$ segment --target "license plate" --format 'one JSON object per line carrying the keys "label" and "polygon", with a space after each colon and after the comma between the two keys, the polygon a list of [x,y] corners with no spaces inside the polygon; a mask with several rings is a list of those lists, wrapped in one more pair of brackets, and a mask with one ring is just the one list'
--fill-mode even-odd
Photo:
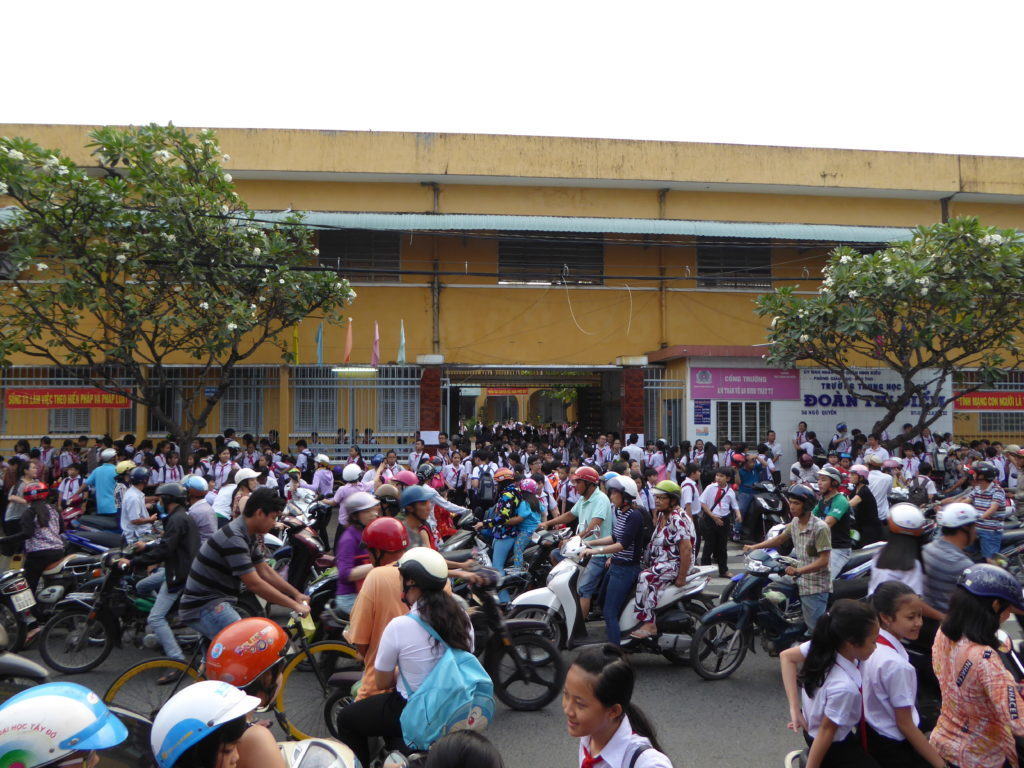
{"label": "license plate", "polygon": [[29,609],[36,604],[35,597],[29,589],[26,589],[11,595],[12,604],[14,609],[19,612]]}

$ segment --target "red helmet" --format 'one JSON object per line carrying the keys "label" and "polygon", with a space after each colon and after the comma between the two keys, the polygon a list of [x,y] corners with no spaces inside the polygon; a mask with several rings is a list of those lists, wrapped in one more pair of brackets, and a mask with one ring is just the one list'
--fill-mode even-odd
{"label": "red helmet", "polygon": [[397,519],[390,517],[382,517],[374,520],[365,528],[362,534],[362,542],[368,548],[388,552],[397,552],[405,550],[409,544],[408,532],[405,525]]}
{"label": "red helmet", "polygon": [[507,468],[500,468],[494,473],[493,478],[496,483],[507,482],[513,481],[515,476],[512,470]]}
{"label": "red helmet", "polygon": [[21,494],[28,504],[37,501],[45,501],[49,493],[50,489],[44,482],[31,482],[24,487]]}
{"label": "red helmet", "polygon": [[207,654],[205,675],[207,679],[225,682],[239,688],[247,686],[282,659],[288,645],[288,637],[283,628],[274,621],[264,618],[247,618],[232,623],[215,636]]}
{"label": "red helmet", "polygon": [[407,486],[414,486],[418,484],[418,479],[415,473],[408,470],[403,470],[394,475],[393,480],[395,482],[401,483]]}
{"label": "red helmet", "polygon": [[592,467],[588,466],[578,468],[573,476],[573,480],[579,480],[596,485],[600,482],[600,478],[596,470]]}

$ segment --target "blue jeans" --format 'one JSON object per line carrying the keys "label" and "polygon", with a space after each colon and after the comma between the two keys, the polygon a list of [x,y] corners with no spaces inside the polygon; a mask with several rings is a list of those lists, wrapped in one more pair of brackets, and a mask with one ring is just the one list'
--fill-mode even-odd
{"label": "blue jeans", "polygon": [[224,601],[215,604],[204,606],[200,611],[199,617],[187,622],[188,626],[200,633],[210,641],[222,630],[231,624],[242,619],[231,602]]}
{"label": "blue jeans", "polygon": [[603,609],[603,613],[606,626],[607,640],[618,646],[622,638],[619,623],[620,614],[627,600],[635,594],[637,580],[641,569],[640,564],[631,564],[623,563],[612,560],[608,572]]}
{"label": "blue jeans", "polygon": [[348,594],[339,594],[334,597],[334,606],[335,610],[342,610],[346,615],[350,615],[356,599],[357,595],[356,593],[352,593]]}
{"label": "blue jeans", "polygon": [[977,528],[977,537],[981,555],[987,559],[991,558],[998,554],[1001,547],[1002,535],[1002,530],[996,530],[994,531]]}
{"label": "blue jeans", "polygon": [[164,568],[160,567],[136,583],[136,593],[141,597],[152,595],[160,590],[162,586],[166,583],[164,576],[165,572]]}
{"label": "blue jeans", "polygon": [[801,606],[802,612],[808,635],[812,634],[815,626],[818,621],[824,614],[827,608],[829,596],[829,592],[823,592],[808,595],[800,594]]}
{"label": "blue jeans", "polygon": [[[492,561],[492,567],[500,572],[504,572],[507,561],[515,546],[517,540],[515,536],[505,538],[494,539]],[[499,602],[506,603],[509,599],[509,595],[506,590],[502,590],[499,594]]]}
{"label": "blue jeans", "polygon": [[147,626],[157,637],[166,656],[182,661],[186,659],[167,620],[167,616],[172,610],[181,592],[170,592],[165,581],[160,588],[148,617]]}
{"label": "blue jeans", "polygon": [[733,538],[738,538],[742,536],[742,531],[743,525],[746,520],[749,507],[754,498],[754,494],[739,492],[737,495],[737,502],[740,513],[733,518],[732,531]]}

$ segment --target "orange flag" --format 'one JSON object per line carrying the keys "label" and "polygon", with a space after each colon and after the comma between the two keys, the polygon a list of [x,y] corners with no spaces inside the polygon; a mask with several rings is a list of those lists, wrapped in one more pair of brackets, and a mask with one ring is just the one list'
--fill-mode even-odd
{"label": "orange flag", "polygon": [[349,364],[351,356],[353,344],[353,328],[352,324],[353,322],[352,318],[349,318],[344,353],[344,362]]}

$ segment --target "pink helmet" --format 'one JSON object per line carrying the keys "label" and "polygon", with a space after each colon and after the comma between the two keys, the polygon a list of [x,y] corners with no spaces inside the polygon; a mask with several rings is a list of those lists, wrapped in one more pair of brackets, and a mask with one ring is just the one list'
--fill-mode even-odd
{"label": "pink helmet", "polygon": [[855,464],[850,467],[849,473],[856,474],[866,479],[869,477],[870,470],[863,464]]}
{"label": "pink helmet", "polygon": [[403,484],[410,487],[418,484],[418,479],[415,473],[408,470],[401,470],[392,478],[395,482]]}
{"label": "pink helmet", "polygon": [[902,467],[902,464],[899,460],[890,458],[883,462],[883,468],[890,469],[894,469]]}
{"label": "pink helmet", "polygon": [[531,478],[526,478],[520,481],[519,486],[521,491],[536,495],[539,489],[538,483]]}

